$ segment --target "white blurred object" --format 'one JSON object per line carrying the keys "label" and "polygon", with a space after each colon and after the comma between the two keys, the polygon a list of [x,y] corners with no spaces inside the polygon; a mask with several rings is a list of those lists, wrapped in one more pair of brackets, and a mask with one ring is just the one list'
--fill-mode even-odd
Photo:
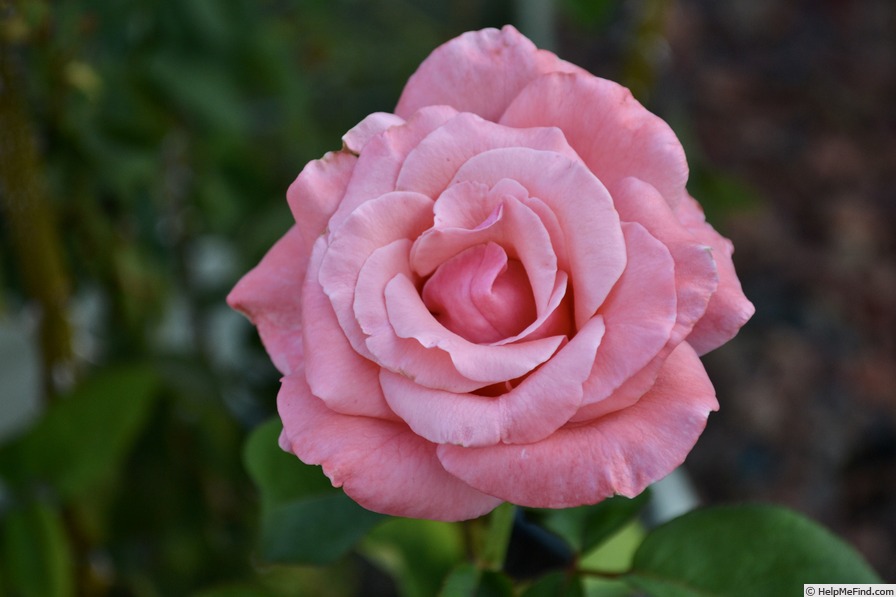
{"label": "white blurred object", "polygon": [[17,314],[10,314],[0,317],[0,444],[23,430],[38,418],[42,410],[41,401],[41,381],[39,352],[37,338],[38,320],[31,311],[23,310]]}
{"label": "white blurred object", "polygon": [[648,510],[648,517],[651,525],[658,525],[684,514],[696,508],[699,504],[699,498],[686,472],[683,467],[679,467],[662,479],[651,486],[651,498]]}

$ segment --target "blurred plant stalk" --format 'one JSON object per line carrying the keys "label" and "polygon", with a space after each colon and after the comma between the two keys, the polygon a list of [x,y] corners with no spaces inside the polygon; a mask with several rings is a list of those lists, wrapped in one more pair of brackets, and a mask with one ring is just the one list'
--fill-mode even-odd
{"label": "blurred plant stalk", "polygon": [[71,385],[74,375],[74,361],[71,326],[68,318],[67,305],[70,294],[70,282],[65,268],[55,214],[42,178],[42,166],[24,95],[25,80],[17,62],[16,31],[17,15],[9,2],[0,2],[0,205],[25,294],[39,309],[39,343],[43,365],[44,393],[48,400]]}

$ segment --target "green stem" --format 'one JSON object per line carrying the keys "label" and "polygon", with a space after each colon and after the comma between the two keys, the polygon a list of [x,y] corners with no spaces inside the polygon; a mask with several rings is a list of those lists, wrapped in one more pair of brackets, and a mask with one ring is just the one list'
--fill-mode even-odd
{"label": "green stem", "polygon": [[40,309],[40,343],[44,367],[44,379],[47,396],[53,396],[72,375],[74,362],[67,308],[70,288],[54,211],[44,184],[45,177],[28,112],[24,89],[25,81],[20,65],[16,63],[19,53],[12,43],[2,36],[2,27],[13,18],[13,7],[6,2],[0,2],[0,132],[0,209],[6,219],[13,251],[17,258],[25,292]]}
{"label": "green stem", "polygon": [[498,571],[503,566],[513,526],[513,522],[516,510],[515,506],[509,503],[504,503],[493,511],[489,517],[488,526],[477,562],[482,569]]}

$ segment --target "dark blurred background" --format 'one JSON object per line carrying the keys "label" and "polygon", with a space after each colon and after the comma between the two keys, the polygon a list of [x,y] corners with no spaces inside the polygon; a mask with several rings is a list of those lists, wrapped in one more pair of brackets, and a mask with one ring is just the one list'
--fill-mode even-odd
{"label": "dark blurred background", "polygon": [[185,595],[263,577],[264,594],[285,595],[299,580],[325,574],[331,595],[345,594],[358,580],[356,569],[258,571],[252,558],[258,500],[242,464],[241,449],[248,431],[273,414],[278,378],[249,325],[222,303],[231,286],[291,224],[284,191],[306,162],[340,146],[340,136],[369,112],[392,110],[407,77],[434,47],[466,30],[513,23],[540,44],[597,74],[627,84],[641,101],[671,123],[685,145],[692,171],[689,189],[705,206],[709,220],[736,244],[735,264],[758,313],[734,341],[704,358],[722,403],[686,465],[703,503],[763,500],[793,507],[826,525],[862,552],[885,579],[896,583],[896,181],[896,7],[892,0],[675,0],[530,2],[457,0],[435,5],[423,0],[253,0],[55,3],[44,0],[0,1],[0,215],[0,589],[40,570],[73,570],[78,595]]}

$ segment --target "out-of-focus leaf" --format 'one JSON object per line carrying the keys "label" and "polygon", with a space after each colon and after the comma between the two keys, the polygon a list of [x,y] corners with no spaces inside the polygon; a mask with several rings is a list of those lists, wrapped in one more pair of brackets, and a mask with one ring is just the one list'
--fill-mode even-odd
{"label": "out-of-focus leaf", "polygon": [[584,597],[584,591],[581,579],[579,577],[562,572],[554,572],[546,575],[531,585],[522,593],[522,597]]}
{"label": "out-of-focus leaf", "polygon": [[45,503],[35,501],[6,513],[3,519],[3,535],[2,554],[9,594],[24,597],[69,597],[75,594],[73,560],[60,513]]}
{"label": "out-of-focus leaf", "polygon": [[116,476],[136,437],[146,422],[158,388],[158,379],[151,369],[140,364],[107,369],[76,388],[72,394],[57,401],[29,433],[0,451],[0,467],[12,483],[45,482],[51,484],[64,499],[71,499],[84,496]]}
{"label": "out-of-focus leaf", "polygon": [[194,594],[193,597],[276,597],[276,594],[263,587],[248,583],[239,583],[214,587],[202,590]]}
{"label": "out-of-focus leaf", "polygon": [[801,594],[803,583],[880,583],[876,574],[851,547],[819,525],[787,509],[762,505],[720,507],[695,511],[673,520],[650,532],[635,555],[632,571],[624,577],[630,585],[655,597],[683,597],[777,595]]}
{"label": "out-of-focus leaf", "polygon": [[265,561],[279,563],[325,564],[334,561],[343,555],[374,526],[383,520],[383,516],[364,509],[338,490],[287,502],[262,513],[261,555]]}
{"label": "out-of-focus leaf", "polygon": [[620,530],[644,508],[649,500],[649,492],[646,491],[633,499],[617,496],[603,501],[595,505],[557,510],[539,510],[534,512],[540,515],[543,526],[565,538],[576,551],[583,554],[594,548]]}
{"label": "out-of-focus leaf", "polygon": [[392,575],[404,597],[429,597],[437,594],[444,578],[465,557],[460,525],[435,521],[400,518],[393,518],[373,530],[360,547],[360,552]]}
{"label": "out-of-focus leaf", "polygon": [[247,469],[260,490],[262,503],[260,549],[264,561],[282,563],[321,564],[332,562],[343,555],[372,528],[384,519],[382,515],[365,510],[350,499],[340,490],[332,487],[319,468],[304,464],[295,457],[282,451],[277,442],[282,427],[278,420],[273,420],[258,427],[251,435],[246,444],[244,457]]}
{"label": "out-of-focus leaf", "polygon": [[483,570],[469,563],[458,565],[446,578],[438,595],[442,597],[509,597],[513,595],[513,585],[508,577],[498,572]]}

